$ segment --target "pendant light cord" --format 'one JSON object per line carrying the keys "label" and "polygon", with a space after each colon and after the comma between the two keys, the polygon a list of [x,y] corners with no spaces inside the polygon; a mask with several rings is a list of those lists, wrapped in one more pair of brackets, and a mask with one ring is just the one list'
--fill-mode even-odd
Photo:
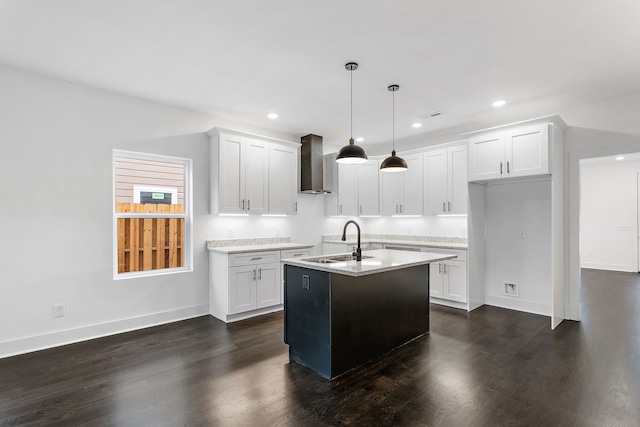
{"label": "pendant light cord", "polygon": [[395,153],[395,91],[396,90],[392,91],[392,149]]}
{"label": "pendant light cord", "polygon": [[351,85],[350,94],[350,139],[353,139],[353,70],[350,70],[350,87]]}

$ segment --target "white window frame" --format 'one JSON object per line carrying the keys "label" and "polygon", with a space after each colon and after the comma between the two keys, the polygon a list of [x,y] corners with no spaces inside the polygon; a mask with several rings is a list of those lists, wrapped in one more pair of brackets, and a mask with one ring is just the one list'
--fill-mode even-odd
{"label": "white window frame", "polygon": [[[191,159],[156,154],[117,150],[113,150],[112,161],[112,183],[113,243],[113,279],[116,280],[163,275],[193,271],[193,232],[192,219],[193,215],[192,198],[192,184],[193,176]],[[184,165],[184,213],[150,213],[116,212],[116,195],[115,176],[116,172],[115,163],[117,157],[122,157],[141,160],[166,162]],[[183,267],[168,268],[122,273],[118,273],[118,252],[117,221],[121,218],[184,218],[184,242],[182,250],[183,258]]]}

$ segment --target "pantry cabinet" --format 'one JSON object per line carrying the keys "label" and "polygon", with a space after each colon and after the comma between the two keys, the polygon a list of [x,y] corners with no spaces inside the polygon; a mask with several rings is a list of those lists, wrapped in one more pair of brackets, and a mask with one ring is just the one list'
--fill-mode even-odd
{"label": "pantry cabinet", "polygon": [[424,153],[424,215],[459,214],[466,214],[468,201],[467,176],[467,148],[466,144],[435,150],[431,150]]}
{"label": "pantry cabinet", "polygon": [[548,124],[538,124],[536,125],[477,135],[469,139],[469,159],[468,178],[469,182],[483,181],[507,178],[513,178],[546,175],[551,173],[549,157],[549,137],[550,129]]}

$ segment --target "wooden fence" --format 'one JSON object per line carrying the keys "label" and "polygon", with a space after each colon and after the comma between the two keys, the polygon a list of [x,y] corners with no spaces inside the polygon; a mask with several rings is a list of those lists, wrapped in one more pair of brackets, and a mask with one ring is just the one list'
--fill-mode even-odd
{"label": "wooden fence", "polygon": [[[118,255],[118,272],[121,273],[157,269],[179,267],[183,266],[184,218],[118,218],[117,223]],[[183,213],[183,205],[116,203],[116,212],[165,213]]]}

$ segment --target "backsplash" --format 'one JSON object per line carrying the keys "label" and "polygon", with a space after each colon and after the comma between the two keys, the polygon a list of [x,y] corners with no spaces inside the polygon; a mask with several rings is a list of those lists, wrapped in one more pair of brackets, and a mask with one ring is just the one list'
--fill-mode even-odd
{"label": "backsplash", "polygon": [[[429,236],[405,235],[375,234],[361,234],[361,240],[398,240],[405,241],[428,242],[451,243],[467,244],[467,238],[457,237]],[[323,235],[323,242],[340,242],[342,235]],[[348,240],[353,240],[357,239],[357,234],[348,234],[347,236]]]}

